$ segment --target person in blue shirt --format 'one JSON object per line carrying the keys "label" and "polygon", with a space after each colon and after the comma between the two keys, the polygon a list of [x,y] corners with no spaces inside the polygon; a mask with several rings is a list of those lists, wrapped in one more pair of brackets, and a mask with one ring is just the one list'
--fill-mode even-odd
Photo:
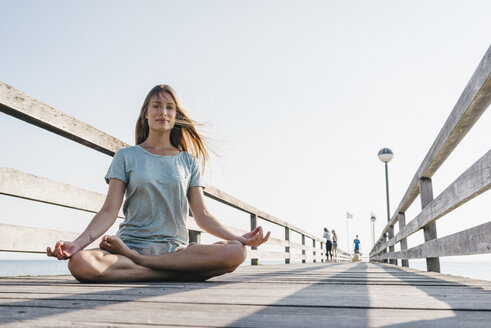
{"label": "person in blue shirt", "polygon": [[353,242],[354,244],[354,250],[355,254],[360,252],[360,240],[358,239],[358,235],[356,235],[356,237]]}

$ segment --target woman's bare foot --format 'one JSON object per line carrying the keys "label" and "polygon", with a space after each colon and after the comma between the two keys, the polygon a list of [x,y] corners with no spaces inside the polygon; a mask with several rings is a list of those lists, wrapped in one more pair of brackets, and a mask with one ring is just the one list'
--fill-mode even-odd
{"label": "woman's bare foot", "polygon": [[132,250],[124,244],[124,243],[119,237],[115,236],[104,236],[101,241],[100,246],[101,249],[113,254],[117,254],[122,255],[130,259],[132,259],[135,255],[139,255],[138,254],[135,250]]}
{"label": "woman's bare foot", "polygon": [[193,246],[198,244],[195,242],[191,242],[185,247],[187,248]]}

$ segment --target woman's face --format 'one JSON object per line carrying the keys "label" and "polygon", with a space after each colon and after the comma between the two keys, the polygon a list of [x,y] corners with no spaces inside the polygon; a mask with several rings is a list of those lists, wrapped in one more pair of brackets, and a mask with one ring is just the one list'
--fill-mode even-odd
{"label": "woman's face", "polygon": [[176,115],[177,107],[171,96],[165,92],[161,92],[151,97],[150,99],[145,117],[147,120],[150,130],[156,130],[162,132],[171,131],[175,124]]}

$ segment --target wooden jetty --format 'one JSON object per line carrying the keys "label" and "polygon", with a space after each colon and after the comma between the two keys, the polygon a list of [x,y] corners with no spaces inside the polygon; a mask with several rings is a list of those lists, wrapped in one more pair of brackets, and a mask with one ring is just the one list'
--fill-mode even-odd
{"label": "wooden jetty", "polygon": [[[249,266],[243,266],[234,272],[202,282],[172,282],[80,284],[72,276],[26,277],[0,278],[0,327],[310,327],[491,327],[491,282],[480,281],[440,274],[439,257],[491,253],[491,221],[452,235],[437,238],[436,221],[441,222],[446,214],[491,188],[491,149],[484,154],[439,195],[433,199],[431,178],[491,103],[491,48],[489,48],[413,178],[401,202],[370,253],[371,263],[349,262],[352,254],[338,249],[340,263],[325,263],[324,240],[256,208],[210,185],[205,189],[205,195],[236,210],[247,213],[251,229],[266,222],[280,226],[284,231],[281,237],[270,238],[268,242],[275,250],[248,248]],[[0,81],[0,111],[4,113],[110,156],[127,144],[19,91]],[[99,210],[104,200],[104,195],[14,169],[0,166],[0,194],[93,213]],[[0,251],[14,252],[43,253],[46,246],[59,239],[72,240],[78,233],[0,223]],[[408,259],[426,258],[428,273],[407,268]],[[202,231],[190,216],[187,221],[190,240],[199,242]],[[421,201],[421,212],[406,223],[406,212],[418,195]],[[407,237],[422,230],[426,243],[408,248]],[[262,259],[282,259],[285,264],[269,266],[258,265]],[[234,227],[229,227],[233,232],[244,232]],[[398,259],[403,266],[397,267]],[[292,264],[293,260],[303,263]]]}
{"label": "wooden jetty", "polygon": [[353,263],[343,262],[339,263],[319,263],[259,266],[241,266],[236,272],[213,278],[206,282],[195,283],[171,282],[99,284],[81,284],[69,276],[0,278],[0,327],[258,327],[485,327],[489,327],[491,320],[491,282],[480,281],[429,272],[423,272],[387,264],[357,262]]}

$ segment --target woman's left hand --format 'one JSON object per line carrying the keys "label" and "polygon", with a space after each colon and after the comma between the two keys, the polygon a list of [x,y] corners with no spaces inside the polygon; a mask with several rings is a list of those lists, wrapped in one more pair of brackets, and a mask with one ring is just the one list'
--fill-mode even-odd
{"label": "woman's left hand", "polygon": [[263,230],[261,226],[260,226],[255,229],[254,230],[243,235],[238,237],[237,241],[238,240],[244,244],[246,246],[255,247],[259,246],[264,243],[269,239],[270,234],[269,230],[265,236],[263,234]]}

